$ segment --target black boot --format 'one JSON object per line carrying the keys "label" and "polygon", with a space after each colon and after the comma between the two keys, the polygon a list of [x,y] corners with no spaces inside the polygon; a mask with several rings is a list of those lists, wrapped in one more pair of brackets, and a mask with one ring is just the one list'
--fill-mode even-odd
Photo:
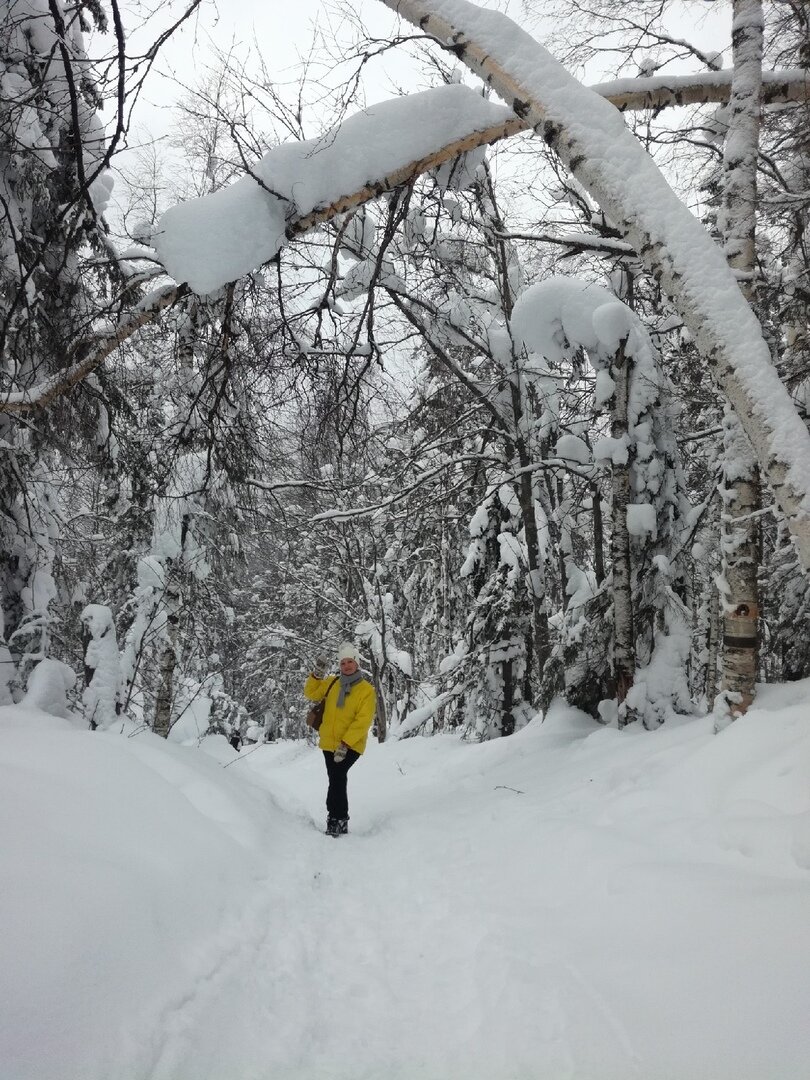
{"label": "black boot", "polygon": [[338,830],[338,835],[348,835],[348,819],[337,819],[336,823]]}
{"label": "black boot", "polygon": [[327,817],[326,835],[334,837],[341,835],[340,830],[340,822],[337,818],[330,816]]}

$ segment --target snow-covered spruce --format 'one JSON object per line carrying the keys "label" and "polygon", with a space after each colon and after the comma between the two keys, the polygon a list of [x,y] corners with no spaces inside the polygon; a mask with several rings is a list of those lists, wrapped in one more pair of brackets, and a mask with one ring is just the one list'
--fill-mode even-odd
{"label": "snow-covered spruce", "polygon": [[[669,707],[689,711],[691,706],[685,668],[689,653],[689,632],[683,604],[674,589],[682,572],[679,563],[682,535],[690,511],[680,473],[675,435],[677,413],[671,388],[661,371],[656,352],[643,326],[633,312],[607,289],[574,279],[554,278],[528,288],[515,303],[511,329],[543,366],[584,349],[595,371],[596,411],[610,405],[613,417],[610,436],[595,442],[594,460],[611,466],[613,481],[613,669],[619,701],[648,725],[659,723]],[[584,607],[594,595],[594,582],[585,580],[568,607],[565,622],[569,635],[583,632],[578,625]]]}

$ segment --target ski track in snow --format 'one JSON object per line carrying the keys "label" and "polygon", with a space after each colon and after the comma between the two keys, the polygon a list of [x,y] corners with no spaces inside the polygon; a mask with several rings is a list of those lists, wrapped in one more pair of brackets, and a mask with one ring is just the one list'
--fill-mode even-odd
{"label": "ski track in snow", "polygon": [[[404,743],[383,775],[376,763],[359,762],[349,779],[354,815],[349,836],[336,841],[323,835],[319,811],[325,784],[319,754],[294,753],[257,770],[284,827],[274,827],[267,877],[259,881],[246,911],[232,917],[190,992],[156,1019],[145,1080],[218,1080],[233,1076],[243,1080],[493,1080],[675,1080],[687,1066],[698,1080],[724,1078],[722,1045],[682,1062],[650,1062],[650,1034],[619,993],[623,947],[640,952],[648,927],[665,963],[692,934],[689,911],[668,945],[667,893],[681,889],[690,904],[692,879],[739,891],[739,864],[766,853],[770,836],[766,819],[760,850],[737,842],[733,826],[691,820],[688,803],[670,822],[655,781],[673,774],[673,745],[680,756],[674,775],[712,748],[706,723],[671,729],[660,749],[653,735],[632,741],[591,787],[580,770],[554,775],[552,764],[531,778],[532,800],[522,798],[531,784],[514,768],[519,757],[506,742],[451,755],[420,778],[421,762]],[[592,754],[595,763],[617,733],[596,729],[588,740],[544,731],[543,739],[550,763],[556,748],[571,756]],[[602,960],[591,957],[622,923],[625,906],[628,920],[640,921],[640,946],[631,934]],[[670,998],[683,994],[680,956],[674,956]],[[727,1076],[765,1076],[758,1064],[742,1072],[737,1061]],[[536,848],[513,840],[522,823]],[[656,987],[641,985],[634,994],[655,999]],[[660,819],[657,832],[647,832],[649,819]],[[499,852],[497,836],[511,838]],[[649,1045],[636,1045],[641,1032]]]}
{"label": "ski track in snow", "polygon": [[[272,857],[284,871],[259,882],[250,912],[234,919],[211,950],[215,957],[187,995],[156,1017],[152,1037],[152,1059],[142,1073],[144,1080],[178,1080],[187,1076],[190,1062],[195,1080],[237,1076],[242,1080],[378,1080],[384,1061],[386,1077],[433,1080],[508,1075],[498,1070],[509,1060],[508,1077],[565,1080],[578,1074],[566,1035],[566,1008],[582,995],[582,976],[558,958],[537,962],[508,927],[494,934],[479,910],[480,898],[473,887],[466,896],[455,893],[460,871],[473,881],[486,871],[477,861],[474,835],[458,838],[434,851],[421,853],[419,839],[381,812],[338,841],[325,836],[295,798],[289,804],[289,826]],[[492,1028],[491,1017],[513,1017],[513,1023]],[[445,890],[434,887],[445,864]],[[537,995],[538,977],[548,989]],[[527,993],[531,999],[531,1018],[527,1021]],[[609,1018],[607,1035],[619,1026]]]}

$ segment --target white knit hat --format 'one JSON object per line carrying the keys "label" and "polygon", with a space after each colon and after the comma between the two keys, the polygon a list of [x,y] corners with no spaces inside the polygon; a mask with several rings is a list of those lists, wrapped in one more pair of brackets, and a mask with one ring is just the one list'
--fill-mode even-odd
{"label": "white knit hat", "polygon": [[338,652],[338,662],[347,659],[355,661],[359,666],[360,660],[360,655],[358,650],[354,643],[350,641],[345,641],[341,643]]}

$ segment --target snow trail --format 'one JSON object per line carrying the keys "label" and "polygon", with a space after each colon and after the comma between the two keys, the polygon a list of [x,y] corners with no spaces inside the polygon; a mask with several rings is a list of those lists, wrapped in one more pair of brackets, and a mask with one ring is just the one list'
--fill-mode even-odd
{"label": "snow trail", "polygon": [[[769,821],[735,824],[705,809],[722,774],[728,791],[757,782],[737,777],[738,758],[752,771],[751,752],[766,735],[754,725],[718,750],[709,721],[673,723],[663,738],[642,732],[626,738],[567,711],[513,740],[470,747],[444,737],[374,748],[351,772],[352,834],[336,841],[318,833],[325,782],[320,754],[287,747],[266,748],[246,763],[284,812],[287,826],[277,837],[258,921],[237,952],[184,1008],[182,1030],[169,1031],[160,1060],[147,1080],[181,1080],[192,1062],[195,1079],[210,1080],[234,1074],[254,1080],[412,1080],[617,1080],[622,1077],[760,1080],[789,1075],[765,1048],[740,1032],[732,1014],[754,1015],[755,988],[728,1002],[729,963],[763,978],[767,962],[759,944],[741,939],[777,911],[793,927],[810,893],[810,876],[786,853],[753,841]],[[801,1026],[798,1003],[775,1021],[784,1034]],[[781,979],[800,980],[799,968],[781,957]],[[790,726],[783,732],[788,754],[801,732]],[[765,774],[788,775],[778,753]],[[735,829],[747,839],[745,849],[734,841]],[[686,800],[693,776],[703,780]]]}
{"label": "snow trail", "polygon": [[[272,857],[284,871],[262,883],[263,899],[254,916],[255,926],[168,1020],[149,1080],[179,1080],[191,1065],[198,1080],[234,1075],[258,1080],[378,1079],[383,1062],[386,1076],[435,1078],[492,1077],[504,1061],[511,1061],[509,1076],[538,1077],[535,1050],[543,1053],[547,1077],[574,1076],[557,982],[563,970],[546,962],[548,992],[536,994],[537,968],[508,930],[493,933],[482,923],[476,886],[487,874],[474,843],[474,825],[425,850],[422,831],[405,823],[371,821],[338,842],[322,835],[301,813],[296,799],[289,806],[291,823]],[[526,1021],[525,998],[532,991],[532,1024]],[[470,880],[470,891],[458,891],[458,878]],[[498,1013],[507,1021],[492,1025]]]}
{"label": "snow trail", "polygon": [[320,833],[326,781],[321,754],[300,743],[268,746],[237,759],[223,738],[204,753],[157,739],[72,731],[69,722],[18,708],[0,709],[0,839],[10,871],[1,887],[0,1074],[6,1080],[408,1080],[781,1080],[810,1074],[810,920],[809,683],[763,690],[751,713],[715,737],[711,718],[671,719],[657,732],[609,730],[563,706],[509,739],[472,746],[448,735],[371,746],[350,774],[351,834],[336,841]]}

